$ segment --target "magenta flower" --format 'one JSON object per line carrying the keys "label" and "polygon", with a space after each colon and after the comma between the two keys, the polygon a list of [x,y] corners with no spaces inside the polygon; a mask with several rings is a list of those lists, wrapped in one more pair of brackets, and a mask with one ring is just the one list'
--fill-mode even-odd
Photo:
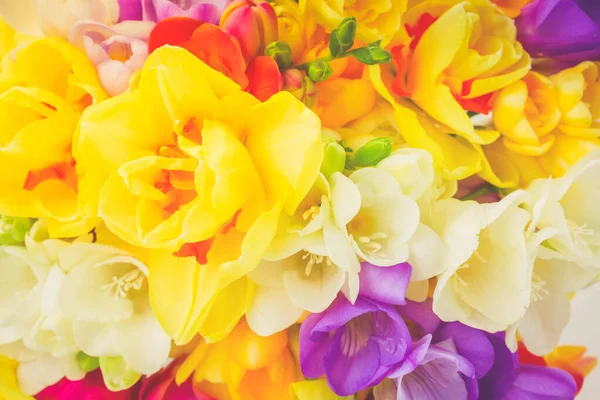
{"label": "magenta flower", "polygon": [[428,346],[430,337],[413,344],[407,327],[393,305],[405,304],[405,291],[410,279],[411,267],[405,263],[391,267],[381,268],[366,263],[362,265],[360,293],[354,305],[343,296],[339,296],[329,308],[322,313],[310,315],[300,327],[300,360],[302,371],[307,378],[316,378],[325,375],[330,386],[339,396],[346,396],[379,383],[388,376],[399,369],[414,369],[423,356]]}
{"label": "magenta flower", "polygon": [[175,361],[166,368],[148,377],[142,379],[137,400],[215,400],[214,398],[199,391],[193,384],[193,378],[190,378],[180,386],[176,384],[175,379],[176,373],[181,364],[181,361]]}
{"label": "magenta flower", "polygon": [[598,0],[534,0],[522,9],[522,14],[516,21],[518,38],[528,52],[535,57],[548,57],[571,64],[587,60],[596,60],[600,58],[600,5]]}
{"label": "magenta flower", "polygon": [[35,396],[37,400],[71,400],[75,399],[90,400],[137,400],[137,396],[138,384],[127,390],[116,392],[112,392],[105,386],[100,369],[97,369],[89,373],[82,379],[78,381],[71,381],[65,378],[54,385],[47,388]]}
{"label": "magenta flower", "polygon": [[213,23],[218,25],[222,14],[224,10],[232,0],[142,0],[143,19],[156,22],[169,17],[187,17],[196,19],[205,22]]}

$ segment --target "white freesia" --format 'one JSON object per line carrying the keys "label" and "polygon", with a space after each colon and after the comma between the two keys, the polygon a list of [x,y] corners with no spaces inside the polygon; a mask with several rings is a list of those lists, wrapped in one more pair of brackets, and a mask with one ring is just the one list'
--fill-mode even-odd
{"label": "white freesia", "polygon": [[69,30],[76,23],[83,20],[95,21],[107,25],[111,25],[117,21],[119,16],[119,6],[117,0],[21,0],[17,1],[9,0],[0,0],[0,15],[8,24],[21,33],[32,36],[58,36],[66,38]]}
{"label": "white freesia", "polygon": [[346,226],[358,212],[361,206],[361,195],[353,182],[341,173],[334,173],[330,179],[330,184],[322,175],[318,179],[313,188],[301,204],[296,215],[280,225],[280,233],[273,241],[262,262],[248,275],[258,286],[254,297],[246,316],[249,325],[256,333],[266,336],[285,329],[295,323],[305,310],[314,313],[322,312],[330,305],[341,290],[353,302],[358,295],[358,275],[360,264],[348,237]]}
{"label": "white freesia", "polygon": [[443,272],[447,266],[447,246],[432,228],[431,211],[432,204],[439,200],[450,197],[456,192],[456,181],[445,181],[435,170],[431,154],[425,150],[410,148],[402,148],[393,152],[390,156],[379,163],[376,167],[391,173],[399,185],[402,193],[417,202],[420,212],[420,222],[416,230],[408,241],[409,255],[408,261],[412,267],[411,283],[407,292],[407,298],[416,301],[423,301],[427,296],[429,289],[428,279],[436,276]]}
{"label": "white freesia", "polygon": [[544,230],[536,231],[529,229],[531,218],[528,212],[518,206],[529,199],[525,191],[516,191],[497,203],[485,204],[454,199],[443,200],[434,204],[432,211],[434,229],[449,247],[449,267],[439,276],[433,299],[433,310],[444,321],[459,321],[470,326],[492,332],[504,330],[522,318],[531,303],[533,266],[540,243],[552,235],[551,231]]}
{"label": "white freesia", "polygon": [[77,365],[76,356],[81,350],[90,356],[105,357],[121,356],[130,368],[141,374],[150,374],[159,370],[168,359],[171,341],[158,323],[150,308],[147,290],[147,267],[131,255],[114,247],[96,244],[76,242],[72,243],[48,238],[43,223],[37,222],[25,239],[26,247],[0,246],[0,353],[20,362],[17,371],[20,386],[27,394],[34,394],[65,377],[74,380],[81,379],[84,375]]}
{"label": "white freesia", "polygon": [[600,269],[600,183],[597,179],[600,175],[600,149],[587,155],[569,169],[565,175],[557,179],[549,180],[540,179],[533,182],[527,190],[532,198],[527,207],[531,212],[535,208],[539,208],[539,218],[536,224],[537,229],[551,228],[557,230],[557,234],[548,240],[549,245],[540,250],[540,258],[559,258],[574,262],[586,267]]}
{"label": "white freesia", "polygon": [[353,246],[362,259],[374,265],[383,267],[395,265],[406,261],[409,256],[409,249],[408,242],[419,226],[419,207],[413,199],[402,193],[400,186],[391,173],[379,168],[364,168],[353,172],[349,178],[357,185],[361,198],[361,206],[359,212],[348,224],[348,230]]}

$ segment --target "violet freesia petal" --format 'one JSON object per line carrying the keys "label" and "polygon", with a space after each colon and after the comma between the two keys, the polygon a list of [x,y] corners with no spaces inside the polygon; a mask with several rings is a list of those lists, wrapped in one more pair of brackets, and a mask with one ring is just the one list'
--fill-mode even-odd
{"label": "violet freesia petal", "polygon": [[138,21],[142,19],[142,0],[118,0],[119,8],[119,18],[118,22],[130,20]]}
{"label": "violet freesia petal", "polygon": [[466,358],[475,368],[476,376],[479,380],[488,373],[494,364],[494,349],[487,336],[484,332],[464,325],[456,322],[444,324],[436,333],[434,337],[436,342],[452,339],[456,349],[457,353]]}
{"label": "violet freesia petal", "polygon": [[494,350],[494,364],[486,376],[479,380],[480,398],[493,400],[498,399],[511,387],[516,375],[515,368],[518,366],[516,354],[511,352],[506,345],[504,338],[504,334],[487,334],[488,338]]}
{"label": "violet freesia petal", "polygon": [[374,300],[387,304],[400,305],[406,304],[405,294],[409,283],[412,269],[408,263],[404,263],[388,267],[378,267],[368,263],[362,263],[359,275],[360,286],[359,295]]}
{"label": "violet freesia petal", "polygon": [[222,13],[230,1],[226,0],[142,0],[143,17],[145,20],[157,22],[163,19],[171,17],[187,17],[197,19],[204,22],[218,24]]}
{"label": "violet freesia petal", "polygon": [[354,304],[350,303],[344,296],[339,295],[327,310],[320,314],[322,316],[312,330],[311,335],[313,335],[317,332],[327,332],[335,330],[343,326],[354,318],[369,312],[377,312],[379,309],[375,303],[359,297]]}
{"label": "violet freesia petal", "polygon": [[600,58],[600,10],[597,0],[535,0],[523,8],[521,16],[516,20],[518,38],[526,50],[534,56],[551,57],[563,62],[573,63]]}
{"label": "violet freesia petal", "polygon": [[577,391],[577,386],[573,378],[566,372],[559,369],[541,366],[529,365],[522,365],[518,368],[512,389],[504,395],[504,399],[512,399],[519,392],[526,394],[528,399],[537,399],[542,400],[546,399],[563,400],[573,400]]}
{"label": "violet freesia petal", "polygon": [[403,317],[412,321],[419,325],[423,330],[425,334],[432,334],[438,329],[442,322],[432,310],[432,299],[430,298],[421,303],[409,301],[407,304],[398,307],[400,313]]}
{"label": "violet freesia petal", "polygon": [[299,338],[300,360],[301,369],[305,377],[312,379],[317,378],[325,374],[324,357],[332,341],[332,336],[328,332],[314,331],[314,328],[324,315],[322,314],[311,314],[305,319],[300,328]]}

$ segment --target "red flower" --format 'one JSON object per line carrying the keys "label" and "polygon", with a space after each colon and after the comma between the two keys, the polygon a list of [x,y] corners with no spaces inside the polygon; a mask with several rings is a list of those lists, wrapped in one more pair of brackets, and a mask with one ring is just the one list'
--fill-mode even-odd
{"label": "red flower", "polygon": [[169,45],[182,47],[189,51],[215,70],[219,71],[239,84],[241,88],[252,94],[260,100],[265,101],[273,95],[281,91],[283,84],[283,79],[276,63],[271,57],[263,56],[255,57],[247,66],[241,51],[235,41],[216,25],[202,22],[194,19],[183,17],[174,17],[162,20],[155,26],[150,35],[148,43],[149,53],[164,45]]}

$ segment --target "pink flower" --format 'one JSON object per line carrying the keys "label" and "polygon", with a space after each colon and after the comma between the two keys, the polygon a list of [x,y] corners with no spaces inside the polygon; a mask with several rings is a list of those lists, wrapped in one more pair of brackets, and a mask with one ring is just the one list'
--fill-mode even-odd
{"label": "pink flower", "polygon": [[147,43],[148,36],[154,25],[152,22],[126,21],[110,27],[96,22],[83,21],[76,24],[69,33],[69,42],[85,50],[87,56],[96,67],[100,81],[103,87],[110,96],[115,96],[128,90],[130,81],[134,73],[141,70],[148,56]]}
{"label": "pink flower", "polygon": [[[232,0],[141,0],[143,12],[143,19],[149,21],[157,22],[163,19],[171,17],[187,17],[218,25],[223,11]],[[121,0],[120,3],[130,3],[136,1],[130,0]]]}
{"label": "pink flower", "polygon": [[141,381],[141,386],[139,391],[138,400],[217,400],[199,391],[192,384],[192,378],[189,379],[180,386],[176,384],[175,379],[176,371],[181,363],[174,362],[166,368],[149,377],[145,378]]}
{"label": "pink flower", "polygon": [[113,392],[105,387],[100,368],[89,373],[82,379],[78,381],[71,381],[65,378],[54,385],[45,389],[35,396],[37,400],[71,400],[75,399],[86,400],[137,400],[138,384],[127,390],[117,392]]}

